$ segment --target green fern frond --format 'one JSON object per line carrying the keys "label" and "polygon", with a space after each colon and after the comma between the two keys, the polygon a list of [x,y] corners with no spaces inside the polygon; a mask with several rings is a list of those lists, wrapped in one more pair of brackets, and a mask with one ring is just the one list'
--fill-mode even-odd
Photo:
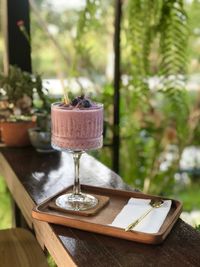
{"label": "green fern frond", "polygon": [[136,0],[134,1],[129,1],[127,6],[128,12],[128,24],[127,39],[130,46],[130,72],[132,78],[130,82],[134,88],[133,97],[134,101],[140,101],[142,97],[143,101],[145,101],[145,98],[148,98],[149,90],[147,81],[147,77],[149,74],[149,55],[151,47],[152,31],[151,24],[153,20],[153,3],[156,1],[151,1],[143,0],[145,1]]}
{"label": "green fern frond", "polygon": [[[171,86],[176,87],[177,81],[168,79],[170,76],[174,75],[185,74],[185,68],[187,61],[187,56],[186,58],[187,53],[186,49],[187,49],[188,30],[187,21],[187,16],[183,7],[183,0],[167,0],[163,1],[163,5],[159,27],[160,27],[161,34],[160,45],[161,57],[160,74],[164,76],[165,82],[165,86]],[[180,78],[181,80],[181,76],[176,76],[176,80]]]}

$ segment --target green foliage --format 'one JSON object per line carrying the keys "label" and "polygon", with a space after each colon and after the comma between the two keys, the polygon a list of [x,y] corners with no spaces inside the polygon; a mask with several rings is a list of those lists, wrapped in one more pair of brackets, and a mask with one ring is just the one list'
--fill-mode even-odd
{"label": "green foliage", "polygon": [[0,213],[0,229],[5,229],[11,227],[12,223],[12,214],[11,202],[10,195],[6,187],[6,185],[3,179],[4,178],[0,176],[0,206],[1,204]]}
{"label": "green foliage", "polygon": [[198,225],[194,228],[198,231],[200,231],[200,225]]}
{"label": "green foliage", "polygon": [[[170,191],[174,185],[173,177],[177,170],[181,154],[185,146],[192,141],[192,133],[193,129],[190,124],[190,98],[185,88],[185,79],[187,60],[188,20],[182,0],[154,0],[150,1],[130,0],[123,4],[122,30],[121,34],[122,40],[122,74],[127,77],[127,82],[122,82],[120,107],[121,113],[121,136],[122,138],[120,156],[126,163],[126,169],[121,171],[122,176],[131,184],[147,192],[158,193]],[[99,5],[96,1],[87,1],[86,7],[80,14],[77,43],[77,53],[88,59],[86,66],[88,70],[92,65],[91,60],[91,47],[88,51],[85,37],[92,31],[101,32],[101,22],[96,18],[95,14],[100,13],[104,10],[103,4]],[[112,103],[112,88],[105,86],[103,92],[101,100],[107,104],[106,112],[110,122],[112,123],[111,109],[108,103]],[[159,84],[151,89],[149,85],[149,79],[156,76],[159,80]],[[173,157],[169,162],[167,159],[169,154]],[[128,167],[129,159],[134,159],[134,165],[131,161]],[[131,150],[125,149],[131,146]],[[127,170],[130,166],[130,174]]]}
{"label": "green foliage", "polygon": [[190,63],[188,66],[188,71],[190,74],[194,74],[195,73],[199,74],[200,68],[200,60],[199,41],[200,33],[199,26],[200,6],[200,1],[196,0],[192,0],[190,4],[186,5],[186,10],[189,17],[189,31],[190,35],[189,42],[188,56],[189,56]]}
{"label": "green foliage", "polygon": [[[11,66],[9,70],[9,71],[8,75],[3,75],[5,74],[1,73],[0,78],[0,87],[5,91],[6,95],[6,96],[11,102],[15,103],[18,99],[22,98],[24,94],[25,94],[31,98],[32,98],[33,90],[35,86],[35,82],[33,81],[31,76],[29,73],[21,71],[21,69],[17,67]],[[4,92],[1,92],[1,96],[3,96]]]}
{"label": "green foliage", "polygon": [[48,265],[51,267],[56,267],[57,266],[51,255],[48,253],[47,258]]}
{"label": "green foliage", "polygon": [[[195,15],[199,1],[184,5],[183,0],[131,0],[123,2],[121,41],[121,72],[123,76],[121,87],[121,99],[120,108],[121,122],[120,127],[122,140],[121,145],[121,174],[129,183],[153,193],[167,192],[166,188],[173,188],[173,177],[178,167],[180,156],[185,146],[191,143],[198,134],[198,119],[191,123],[191,115],[195,108],[191,106],[190,97],[185,89],[185,76],[187,61],[187,48],[188,34],[192,32],[188,25],[188,18],[184,7],[190,8]],[[100,96],[98,100],[105,103],[105,111],[106,119],[112,126],[113,116],[113,88],[110,77],[107,76],[105,69],[112,50],[113,36],[114,7],[115,1],[105,1],[87,0],[84,8],[76,10],[63,10],[63,12],[54,12],[50,5],[46,5],[42,12],[43,18],[47,20],[50,26],[55,26],[58,32],[53,34],[60,45],[69,55],[71,64],[66,64],[62,57],[49,47],[47,52],[47,42],[44,47],[40,41],[36,43],[45,50],[45,55],[42,60],[42,64],[48,65],[48,71],[53,61],[55,68],[60,77],[69,73],[68,77],[79,77],[84,76],[92,80],[95,87],[96,94]],[[190,22],[191,28],[198,27],[198,16],[194,15],[196,19]],[[149,79],[153,77],[159,80],[158,84],[150,87]],[[33,37],[41,38],[41,33],[35,26]],[[174,155],[172,160],[168,163],[167,158],[170,153]],[[134,163],[129,163],[130,159],[134,159]],[[162,167],[164,163],[168,164],[166,168]],[[160,188],[156,187],[159,182]],[[36,53],[42,49],[37,49]],[[109,137],[113,138],[109,132]],[[40,64],[39,68],[44,67]]]}
{"label": "green foliage", "polygon": [[93,29],[96,30],[98,26],[99,27],[101,22],[100,18],[101,14],[101,9],[99,9],[99,2],[94,0],[90,1],[91,0],[87,0],[85,8],[79,13],[79,18],[77,30],[77,35],[80,37],[87,33],[89,31]]}
{"label": "green foliage", "polygon": [[195,179],[192,180],[192,183],[181,185],[178,182],[176,185],[175,189],[172,195],[172,190],[171,193],[169,195],[170,197],[179,199],[183,204],[184,202],[184,211],[188,211],[187,212],[194,210],[199,210],[200,208],[200,201],[199,194],[200,190],[199,185],[199,180],[198,182],[199,176],[195,182]]}
{"label": "green foliage", "polygon": [[49,108],[48,100],[45,94],[41,77],[38,73],[34,75],[29,73],[22,70],[16,66],[10,66],[9,70],[8,75],[3,74],[5,73],[0,73],[0,97],[1,101],[6,101],[8,106],[9,110],[17,108],[20,109],[20,115],[31,115],[31,109],[33,105],[33,97],[34,93],[37,93],[42,102],[45,109]]}
{"label": "green foliage", "polygon": [[160,72],[164,77],[164,88],[173,88],[175,87],[181,89],[183,88],[183,81],[184,76],[180,76],[185,74],[185,70],[187,61],[187,51],[186,51],[188,40],[188,18],[183,6],[183,1],[181,0],[173,1],[175,0],[168,0],[163,2],[162,12],[159,25],[158,25],[161,36],[160,39],[160,47],[162,56],[161,59],[161,68]]}
{"label": "green foliage", "polygon": [[[185,69],[186,63],[188,31],[187,18],[183,5],[183,1],[169,0],[164,1],[158,0],[148,1],[130,0],[124,8],[124,13],[123,26],[126,31],[127,37],[126,48],[129,54],[129,67],[126,71],[126,74],[129,78],[128,84],[122,87],[122,109],[126,111],[122,115],[132,120],[122,121],[122,135],[129,136],[131,145],[133,150],[126,156],[135,160],[133,170],[131,177],[127,177],[127,181],[135,186],[139,186],[144,191],[158,194],[173,187],[173,177],[178,167],[180,156],[186,144],[187,137],[189,133],[189,127],[188,123],[189,117],[189,98],[184,87]],[[149,82],[149,78],[156,75],[159,80],[159,86],[150,89]],[[152,61],[151,57],[155,50],[160,52],[154,60],[154,68],[152,68]],[[167,163],[168,154],[172,154],[173,159]],[[120,157],[124,157],[123,145]],[[162,167],[166,164],[167,167]]]}
{"label": "green foliage", "polygon": [[112,43],[112,37],[113,29],[112,25],[113,21],[113,9],[111,0],[107,1],[100,2],[95,0],[87,0],[86,4],[84,9],[79,11],[79,19],[77,25],[77,33],[75,41],[75,46],[76,52],[74,64],[73,69],[77,70],[76,75],[84,75],[88,77],[97,84],[102,83],[100,75],[105,75],[105,64],[107,61],[107,54],[110,48],[110,44]]}

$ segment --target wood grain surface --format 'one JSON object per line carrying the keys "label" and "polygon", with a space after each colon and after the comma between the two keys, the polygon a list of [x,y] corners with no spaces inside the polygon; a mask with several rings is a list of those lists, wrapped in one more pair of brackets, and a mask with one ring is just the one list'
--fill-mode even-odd
{"label": "wood grain surface", "polygon": [[[66,191],[66,190],[62,193],[57,194],[56,197],[50,198],[47,205],[49,210],[52,211],[58,211],[58,213],[60,212],[64,214],[71,214],[78,215],[86,217],[92,217],[95,215],[99,214],[102,209],[109,204],[109,200],[110,200],[109,196],[106,196],[98,194],[93,194],[91,195],[98,199],[98,204],[94,207],[87,210],[71,210],[60,207],[56,204],[56,201],[57,197],[62,195],[66,193],[71,193],[73,190],[71,185],[70,190]],[[88,192],[82,191],[83,193],[87,193]],[[83,189],[83,186],[82,187]]]}
{"label": "wood grain surface", "polygon": [[[184,266],[182,267],[200,266],[200,233],[179,219],[173,228],[166,240],[160,245],[148,245],[92,233],[71,228],[37,221],[31,217],[31,211],[34,205],[40,203],[72,184],[73,180],[73,163],[71,155],[65,153],[39,154],[33,148],[15,149],[1,148],[0,165],[0,174],[4,177],[13,196],[30,226],[35,230],[37,238],[42,246],[46,246],[49,251],[55,260],[59,267],[78,266],[83,267],[87,266],[94,267],[116,267],[120,266],[124,267],[157,266]],[[86,154],[81,160],[81,182],[85,184],[110,188],[114,188],[130,190],[120,177],[92,157]]]}
{"label": "wood grain surface", "polygon": [[39,267],[48,267],[46,258],[36,240],[32,234],[26,230],[18,228],[13,229],[3,230],[0,231],[0,263],[2,267]]}

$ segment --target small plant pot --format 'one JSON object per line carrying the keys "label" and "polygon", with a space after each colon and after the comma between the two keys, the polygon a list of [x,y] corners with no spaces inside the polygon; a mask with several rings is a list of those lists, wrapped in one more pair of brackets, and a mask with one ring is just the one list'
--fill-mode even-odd
{"label": "small plant pot", "polygon": [[44,131],[39,128],[36,127],[28,130],[30,140],[32,145],[37,151],[43,153],[52,152],[56,151],[51,147],[51,133],[48,131]]}
{"label": "small plant pot", "polygon": [[11,147],[22,147],[30,145],[30,141],[28,133],[28,129],[36,126],[36,122],[32,121],[21,121],[19,122],[1,122],[0,126],[1,132],[1,140],[6,146]]}

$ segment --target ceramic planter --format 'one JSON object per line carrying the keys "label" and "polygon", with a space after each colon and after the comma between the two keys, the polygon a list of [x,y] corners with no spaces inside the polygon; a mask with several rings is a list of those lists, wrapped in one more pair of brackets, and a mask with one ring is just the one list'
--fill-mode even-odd
{"label": "ceramic planter", "polygon": [[35,149],[39,152],[44,152],[42,153],[55,151],[51,146],[51,135],[50,131],[44,131],[37,127],[36,128],[32,128],[28,130],[29,136],[31,143]]}
{"label": "ceramic planter", "polygon": [[36,122],[32,121],[21,121],[19,122],[2,122],[0,123],[1,135],[1,140],[6,146],[13,147],[22,147],[30,145],[30,141],[28,133],[28,129],[36,126]]}

